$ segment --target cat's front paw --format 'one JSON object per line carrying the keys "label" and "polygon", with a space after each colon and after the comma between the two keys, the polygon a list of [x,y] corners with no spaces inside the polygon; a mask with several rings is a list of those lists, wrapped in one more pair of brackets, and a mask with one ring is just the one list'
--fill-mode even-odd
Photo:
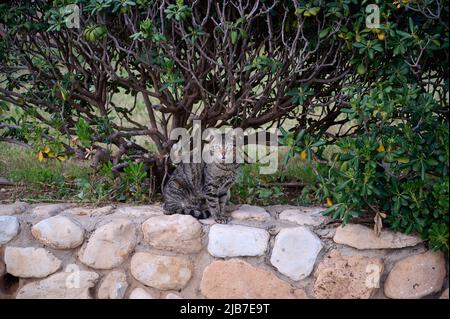
{"label": "cat's front paw", "polygon": [[229,216],[225,216],[221,215],[222,216],[217,216],[214,218],[216,222],[220,224],[224,224],[228,223],[231,219]]}

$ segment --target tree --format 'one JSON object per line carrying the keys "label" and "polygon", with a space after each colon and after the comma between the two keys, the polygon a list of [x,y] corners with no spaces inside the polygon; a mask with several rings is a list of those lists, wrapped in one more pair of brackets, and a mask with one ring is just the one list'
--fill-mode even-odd
{"label": "tree", "polygon": [[[126,154],[141,157],[149,151],[134,141],[135,136],[146,136],[156,145],[157,153],[154,159],[159,165],[174,143],[167,138],[174,127],[191,127],[193,119],[201,119],[205,128],[227,125],[245,128],[266,125],[281,125],[287,119],[295,119],[310,132],[325,134],[331,126],[345,124],[344,120],[338,120],[342,108],[349,105],[343,87],[360,80],[363,88],[378,79],[357,74],[357,69],[363,61],[355,60],[349,36],[364,29],[364,8],[355,1],[330,2],[325,5],[318,1],[178,1],[148,0],[132,1],[110,0],[80,0],[76,1],[10,1],[0,7],[0,21],[3,35],[0,42],[1,76],[0,100],[16,105],[34,120],[27,131],[24,126],[2,120],[3,138],[14,137],[30,143],[29,128],[42,139],[57,140],[60,154],[72,154],[76,151],[70,141],[73,135],[83,139],[86,147],[105,143],[117,146],[114,162],[119,163]],[[148,123],[138,123],[130,116],[135,105],[116,105],[111,99],[121,89],[135,98],[141,96],[146,106]],[[80,9],[81,29],[65,27],[73,12],[67,4],[76,4]],[[39,122],[40,132],[36,132],[35,121]]]}
{"label": "tree", "polygon": [[[60,131],[65,152],[74,153],[70,137],[81,133],[75,125],[85,122],[93,134],[87,144],[112,143],[122,150],[133,151],[141,156],[148,151],[132,139],[139,135],[148,136],[157,147],[159,164],[174,142],[167,139],[173,127],[191,127],[193,119],[201,119],[205,127],[228,125],[245,128],[267,124],[281,126],[285,119],[297,119],[298,127],[320,136],[332,126],[347,123],[339,118],[342,108],[348,107],[349,96],[345,89],[357,82],[361,95],[381,79],[378,71],[398,66],[392,64],[394,57],[410,55],[410,59],[391,72],[411,72],[424,85],[432,85],[437,94],[443,94],[443,80],[447,75],[441,60],[429,54],[430,49],[438,47],[439,31],[445,30],[445,14],[449,13],[440,1],[428,1],[424,7],[414,6],[399,9],[393,4],[381,4],[382,20],[388,21],[376,30],[365,29],[366,5],[350,0],[333,2],[311,1],[175,1],[80,0],[76,1],[11,1],[1,6],[2,37],[1,42],[1,77],[0,99],[19,106],[46,127]],[[148,124],[137,123],[130,115],[135,105],[115,105],[111,97],[121,89],[135,97],[142,96],[148,113]],[[408,23],[417,28],[431,23],[433,34],[426,34],[430,38],[408,42],[403,30]],[[81,29],[65,27],[73,12],[67,4],[76,4],[80,9]],[[116,153],[115,162],[119,162],[126,151]],[[52,134],[40,134],[44,138],[53,139]],[[384,53],[394,46],[391,57]],[[3,128],[14,128],[3,123]],[[348,135],[348,130],[337,135]]]}
{"label": "tree", "polygon": [[[103,146],[114,146],[113,167],[125,167],[130,160],[149,162],[160,170],[174,142],[168,138],[175,127],[191,128],[194,120],[201,119],[203,128],[227,126],[246,128],[281,126],[289,120],[294,126],[280,140],[291,148],[286,159],[300,152],[301,158],[328,161],[327,174],[317,173],[322,182],[319,192],[334,204],[329,211],[334,217],[347,221],[365,211],[374,214],[378,226],[383,216],[392,227],[406,232],[419,231],[438,248],[448,246],[448,158],[448,34],[449,3],[445,0],[428,0],[374,1],[375,7],[367,1],[345,0],[336,1],[266,0],[221,1],[203,0],[37,0],[30,3],[26,1],[8,1],[0,6],[0,140],[33,145],[41,156],[64,158],[79,151],[104,155]],[[138,98],[143,100],[148,119],[141,123],[132,116]],[[115,103],[113,96],[122,91],[135,99],[130,105]],[[73,4],[80,10],[80,29],[66,27],[74,13]],[[149,148],[135,139],[141,135],[156,145],[156,152],[149,153]],[[327,158],[323,156],[324,146],[337,145],[338,151]],[[367,19],[378,14],[380,25],[367,24]],[[22,111],[11,117],[13,106]]]}

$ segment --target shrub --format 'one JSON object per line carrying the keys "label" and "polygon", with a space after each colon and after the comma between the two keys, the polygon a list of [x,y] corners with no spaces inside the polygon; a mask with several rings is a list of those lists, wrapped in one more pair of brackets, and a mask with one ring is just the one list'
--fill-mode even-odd
{"label": "shrub", "polygon": [[[0,140],[32,145],[40,158],[57,158],[62,161],[80,149],[89,153],[105,143],[108,150],[117,150],[112,156],[113,168],[144,162],[153,167],[162,175],[165,159],[175,141],[169,140],[171,129],[179,127],[192,128],[193,120],[202,119],[203,128],[226,126],[249,128],[279,126],[287,120],[294,121],[294,128],[284,132],[281,142],[290,148],[286,159],[299,155],[302,159],[319,161],[315,171],[320,183],[316,193],[331,206],[328,213],[347,222],[365,212],[373,214],[378,232],[383,223],[397,230],[420,233],[435,249],[448,250],[448,145],[449,79],[448,67],[449,27],[449,0],[397,1],[374,1],[379,7],[379,25],[367,25],[367,1],[347,0],[333,1],[311,0],[266,1],[158,0],[92,0],[14,1],[0,4]],[[66,28],[65,23],[72,12],[65,10],[68,3],[79,5],[81,29]],[[269,192],[256,183],[254,197],[264,201],[280,193],[276,188]],[[145,107],[147,118],[143,124],[132,117],[139,100]],[[134,194],[140,193],[139,170],[130,170]],[[138,143],[138,136],[156,145],[156,152],[148,157],[148,148]],[[114,96],[122,91],[133,99],[133,103],[116,103]],[[337,145],[337,150],[325,157],[330,145]],[[12,115],[14,105],[22,112]]]}
{"label": "shrub", "polygon": [[305,152],[310,159],[315,158],[321,162],[315,170],[321,185],[315,191],[331,205],[325,213],[346,223],[353,218],[369,214],[374,218],[376,232],[380,231],[383,223],[394,230],[408,233],[417,232],[426,240],[433,249],[448,251],[448,241],[449,181],[448,177],[449,161],[449,134],[447,116],[429,93],[421,93],[418,87],[405,85],[396,88],[385,82],[372,89],[368,95],[357,95],[350,102],[351,108],[343,110],[357,127],[362,127],[362,132],[352,137],[348,137],[337,140],[327,162],[323,164],[324,141],[317,141],[311,145],[311,138],[299,132],[295,140],[292,134],[286,132],[281,140],[291,142],[291,156]]}

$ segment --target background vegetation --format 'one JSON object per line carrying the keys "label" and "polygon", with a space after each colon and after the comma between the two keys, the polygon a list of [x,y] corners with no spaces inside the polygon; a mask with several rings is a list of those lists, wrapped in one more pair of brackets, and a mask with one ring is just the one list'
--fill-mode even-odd
{"label": "background vegetation", "polygon": [[[380,9],[380,26],[366,27],[368,1],[344,0],[337,1],[263,0],[232,1],[100,0],[23,1],[8,1],[0,6],[0,140],[31,148],[28,154],[39,161],[57,163],[44,174],[21,174],[21,167],[2,169],[12,179],[68,185],[59,189],[68,196],[74,192],[79,199],[86,198],[145,201],[148,196],[158,193],[168,153],[175,142],[168,139],[174,127],[191,128],[194,119],[202,120],[203,128],[228,126],[245,128],[284,127],[280,142],[285,148],[282,170],[273,176],[258,176],[254,167],[245,166],[240,180],[233,190],[233,201],[265,203],[271,202],[324,203],[330,206],[326,213],[345,222],[357,217],[370,217],[378,233],[383,225],[406,233],[417,232],[435,249],[448,250],[448,121],[449,111],[448,68],[449,2],[444,0],[373,1]],[[67,4],[76,4],[80,10],[80,29],[65,27],[73,11],[68,9]],[[91,160],[72,174],[68,160],[76,162],[74,158]],[[38,164],[29,164],[28,171],[46,169]]]}

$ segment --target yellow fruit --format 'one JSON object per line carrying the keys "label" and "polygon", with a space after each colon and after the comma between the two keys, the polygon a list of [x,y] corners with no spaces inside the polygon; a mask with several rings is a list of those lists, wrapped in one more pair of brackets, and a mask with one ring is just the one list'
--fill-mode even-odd
{"label": "yellow fruit", "polygon": [[307,156],[307,153],[304,149],[303,151],[299,153],[299,156],[301,160],[306,160]]}
{"label": "yellow fruit", "polygon": [[333,203],[331,199],[332,198],[327,197],[326,200],[326,206],[330,207],[334,204]]}
{"label": "yellow fruit", "polygon": [[43,148],[45,149],[42,150],[43,153],[49,153],[50,152],[50,148],[47,146]]}
{"label": "yellow fruit", "polygon": [[383,41],[385,38],[385,33],[383,32],[381,32],[377,34],[378,39],[381,41]]}
{"label": "yellow fruit", "polygon": [[61,161],[65,161],[67,159],[66,156],[62,155],[60,155],[56,158]]}
{"label": "yellow fruit", "polygon": [[377,149],[377,150],[379,153],[384,152],[385,152],[385,148],[383,144],[381,142],[379,146]]}
{"label": "yellow fruit", "polygon": [[38,160],[41,162],[43,160],[44,156],[42,152],[40,151],[38,154]]}

